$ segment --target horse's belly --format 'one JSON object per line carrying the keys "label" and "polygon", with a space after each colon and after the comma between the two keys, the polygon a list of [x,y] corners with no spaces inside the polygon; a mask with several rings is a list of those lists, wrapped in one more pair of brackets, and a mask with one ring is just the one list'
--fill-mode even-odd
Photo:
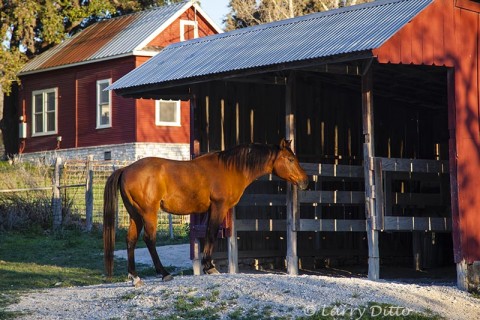
{"label": "horse's belly", "polygon": [[163,200],[161,201],[160,205],[163,210],[169,213],[176,214],[185,214],[202,213],[208,211],[210,204],[210,200],[200,200],[193,197],[189,198],[173,197],[172,198]]}

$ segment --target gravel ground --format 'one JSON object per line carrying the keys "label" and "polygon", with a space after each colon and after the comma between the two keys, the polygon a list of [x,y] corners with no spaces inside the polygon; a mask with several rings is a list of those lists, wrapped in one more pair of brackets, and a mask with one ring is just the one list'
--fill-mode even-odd
{"label": "gravel ground", "polygon": [[[317,313],[336,316],[343,314],[352,319],[360,319],[367,314],[405,315],[415,311],[430,314],[437,314],[447,319],[480,319],[480,301],[469,294],[456,289],[453,284],[411,284],[392,281],[381,281],[375,282],[359,278],[339,278],[313,275],[291,276],[275,274],[222,274],[206,276],[178,276],[172,281],[165,283],[156,278],[144,279],[146,286],[135,288],[128,282],[84,287],[56,288],[32,292],[22,296],[19,303],[9,307],[9,311],[20,311],[27,312],[22,319],[147,319],[167,317],[198,319],[216,316],[222,319],[237,318],[267,318],[274,317],[295,318]],[[163,261],[165,265],[181,266],[190,260],[180,263]],[[140,251],[137,255],[137,261],[143,260],[142,255]]]}

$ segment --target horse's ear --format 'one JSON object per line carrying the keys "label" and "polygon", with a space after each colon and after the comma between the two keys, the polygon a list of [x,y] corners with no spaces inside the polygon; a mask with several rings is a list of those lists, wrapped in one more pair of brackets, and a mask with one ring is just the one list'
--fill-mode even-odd
{"label": "horse's ear", "polygon": [[283,138],[282,139],[280,143],[280,148],[283,149],[290,148],[290,147],[292,140],[287,140]]}

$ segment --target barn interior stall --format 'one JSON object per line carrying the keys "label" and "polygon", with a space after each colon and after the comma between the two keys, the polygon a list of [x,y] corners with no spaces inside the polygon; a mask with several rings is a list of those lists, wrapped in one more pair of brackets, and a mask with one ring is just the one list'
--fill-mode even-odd
{"label": "barn interior stall", "polygon": [[[275,144],[283,137],[293,139],[296,153],[311,180],[307,191],[292,190],[285,182],[270,176],[260,179],[250,186],[221,231],[216,260],[221,263],[222,258],[232,272],[238,271],[238,261],[258,268],[287,268],[289,273],[296,274],[299,268],[312,271],[327,267],[369,266],[369,277],[379,278],[379,265],[399,265],[419,270],[449,266],[452,276],[454,272],[451,225],[448,153],[448,125],[447,68],[380,64],[372,59],[310,67],[199,84],[194,87],[194,133],[200,153],[223,150],[237,144],[254,142]],[[202,218],[192,217],[192,238],[200,239],[205,229]],[[195,239],[198,260],[201,241]]]}

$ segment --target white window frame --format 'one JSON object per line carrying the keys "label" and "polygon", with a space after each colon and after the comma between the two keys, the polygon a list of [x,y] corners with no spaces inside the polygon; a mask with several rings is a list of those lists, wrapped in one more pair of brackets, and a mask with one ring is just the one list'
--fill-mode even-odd
{"label": "white window frame", "polygon": [[111,91],[108,91],[109,98],[108,99],[108,103],[109,121],[106,125],[101,123],[101,119],[102,115],[101,114],[102,106],[100,102],[101,93],[100,86],[101,85],[106,83],[108,87],[111,83],[111,78],[109,79],[96,80],[96,129],[100,129],[113,127],[112,126],[112,98]]}
{"label": "white window frame", "polygon": [[[32,91],[32,100],[31,104],[32,108],[32,137],[51,135],[57,134],[58,130],[58,88],[50,88],[46,89]],[[55,113],[54,125],[55,129],[47,132],[47,111],[45,107],[46,98],[47,94],[53,92],[55,96],[54,100],[55,102],[54,115]],[[35,96],[40,94],[42,95],[42,112],[41,110],[43,121],[43,131],[39,132],[36,132],[36,119],[35,117],[36,113]]]}
{"label": "white window frame", "polygon": [[[155,122],[156,126],[173,126],[180,127],[181,125],[181,101],[179,100],[156,100],[155,103]],[[161,118],[161,103],[163,102],[167,102],[171,103],[172,102],[176,103],[176,121],[162,121]]]}
{"label": "white window frame", "polygon": [[186,25],[195,27],[194,28],[194,38],[198,38],[199,37],[198,30],[198,23],[197,21],[187,20],[180,20],[180,41],[185,41],[185,36],[184,38],[185,32],[185,27]]}

